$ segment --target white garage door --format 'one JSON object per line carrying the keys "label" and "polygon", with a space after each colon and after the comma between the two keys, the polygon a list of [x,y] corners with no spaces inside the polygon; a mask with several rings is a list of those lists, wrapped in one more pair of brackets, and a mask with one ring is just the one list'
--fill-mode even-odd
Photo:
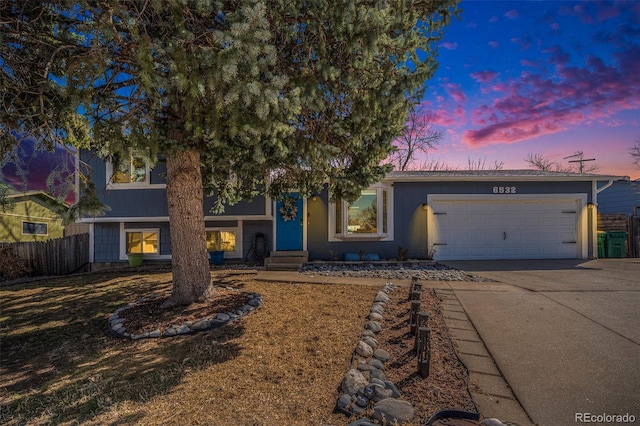
{"label": "white garage door", "polygon": [[577,223],[578,201],[565,201],[537,199],[517,200],[493,199],[485,200],[452,200],[432,201],[431,206],[431,216],[432,220],[429,233],[429,242],[436,249],[435,258],[443,260],[506,259],[578,258]]}

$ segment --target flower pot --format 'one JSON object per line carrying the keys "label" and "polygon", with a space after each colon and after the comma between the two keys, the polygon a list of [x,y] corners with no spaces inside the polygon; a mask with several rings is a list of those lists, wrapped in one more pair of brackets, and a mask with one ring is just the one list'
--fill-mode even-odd
{"label": "flower pot", "polygon": [[141,253],[130,253],[126,256],[128,256],[128,261],[130,266],[134,267],[141,266],[143,263],[143,254]]}
{"label": "flower pot", "polygon": [[210,263],[214,265],[222,265],[224,262],[224,251],[212,251],[208,253],[210,258]]}

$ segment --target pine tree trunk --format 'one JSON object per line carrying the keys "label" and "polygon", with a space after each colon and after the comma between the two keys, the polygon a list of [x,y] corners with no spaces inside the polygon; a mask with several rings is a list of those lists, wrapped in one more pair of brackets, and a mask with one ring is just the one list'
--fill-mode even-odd
{"label": "pine tree trunk", "polygon": [[206,244],[203,204],[203,187],[200,166],[200,156],[197,151],[191,150],[167,156],[166,162],[167,168],[167,192],[171,242],[173,287],[171,296],[163,306],[168,307],[178,305],[185,305],[198,301],[202,301],[213,294]]}

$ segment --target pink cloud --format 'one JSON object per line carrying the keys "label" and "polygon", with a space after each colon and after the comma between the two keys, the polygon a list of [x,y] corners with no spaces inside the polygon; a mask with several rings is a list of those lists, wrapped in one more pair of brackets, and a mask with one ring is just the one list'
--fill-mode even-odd
{"label": "pink cloud", "polygon": [[488,70],[487,71],[483,71],[471,73],[470,76],[476,81],[480,83],[486,83],[491,81],[495,79],[499,74],[494,71]]}
{"label": "pink cloud", "polygon": [[517,45],[523,50],[525,50],[529,48],[533,43],[533,41],[530,36],[525,34],[523,37],[515,37],[510,39],[511,42]]}
{"label": "pink cloud", "polygon": [[496,98],[492,104],[485,104],[474,109],[471,113],[472,123],[480,128],[468,130],[462,135],[462,142],[474,147],[496,143],[510,143],[524,140],[547,134],[556,133],[572,127],[589,125],[593,123],[609,123],[616,118],[612,116],[623,110],[640,108],[640,61],[634,58],[640,57],[640,47],[630,44],[626,50],[616,54],[617,64],[607,64],[601,58],[594,56],[587,57],[582,66],[567,66],[561,51],[557,49],[553,50],[552,59],[556,63],[555,72],[552,77],[546,77],[540,74],[523,73],[518,80],[511,80],[494,84],[492,88],[503,95]]}
{"label": "pink cloud", "polygon": [[553,22],[550,26],[552,29],[556,31],[560,29],[560,24],[556,22]]}
{"label": "pink cloud", "polygon": [[506,18],[511,19],[516,19],[519,17],[519,13],[516,9],[512,9],[512,10],[507,11],[504,15]]}
{"label": "pink cloud", "polygon": [[448,83],[443,86],[447,93],[453,98],[455,102],[460,103],[464,103],[467,99],[467,98],[460,85],[455,83]]}
{"label": "pink cloud", "polygon": [[601,8],[598,12],[597,21],[600,22],[620,16],[620,10],[615,6],[608,6]]}
{"label": "pink cloud", "polygon": [[488,42],[489,46],[495,49],[499,48],[500,46],[499,42],[494,40]]}
{"label": "pink cloud", "polygon": [[440,46],[448,50],[456,50],[458,47],[458,43],[454,42],[447,42],[449,41],[442,43]]}
{"label": "pink cloud", "polygon": [[489,20],[490,23],[494,23],[498,21],[499,19],[499,17],[498,17],[494,15],[495,16],[491,16],[491,18]]}

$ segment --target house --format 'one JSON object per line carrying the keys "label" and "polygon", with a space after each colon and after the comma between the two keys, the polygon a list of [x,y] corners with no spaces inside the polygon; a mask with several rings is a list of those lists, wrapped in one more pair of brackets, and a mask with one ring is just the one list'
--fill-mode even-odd
{"label": "house", "polygon": [[[599,190],[619,177],[611,176],[518,170],[480,171],[392,172],[381,181],[362,191],[360,199],[350,204],[342,200],[332,202],[326,189],[306,199],[300,199],[295,192],[277,202],[262,196],[228,207],[222,215],[209,213],[214,201],[206,198],[203,205],[208,246],[221,240],[226,260],[251,258],[256,236],[263,237],[272,253],[302,251],[312,260],[344,259],[345,254],[369,255],[382,258],[398,258],[399,247],[405,249],[409,258],[424,258],[432,250],[438,260],[481,259],[589,258],[597,255],[596,221]],[[140,158],[133,156],[116,167],[85,152],[82,159],[89,164],[101,201],[112,208],[104,216],[83,218],[83,222],[89,224],[91,240],[90,256],[93,263],[107,263],[125,261],[128,253],[141,252],[146,259],[167,260],[171,258],[168,213],[164,179],[165,167],[161,161],[152,169]]]}
{"label": "house", "polygon": [[61,215],[68,206],[42,191],[27,191],[7,195],[8,206],[0,207],[0,242],[13,242],[40,241],[62,237],[64,230]]}
{"label": "house", "polygon": [[640,179],[631,181],[627,176],[624,179],[616,180],[599,194],[598,201],[598,209],[599,213],[608,214],[623,213],[627,216],[640,216]]}

